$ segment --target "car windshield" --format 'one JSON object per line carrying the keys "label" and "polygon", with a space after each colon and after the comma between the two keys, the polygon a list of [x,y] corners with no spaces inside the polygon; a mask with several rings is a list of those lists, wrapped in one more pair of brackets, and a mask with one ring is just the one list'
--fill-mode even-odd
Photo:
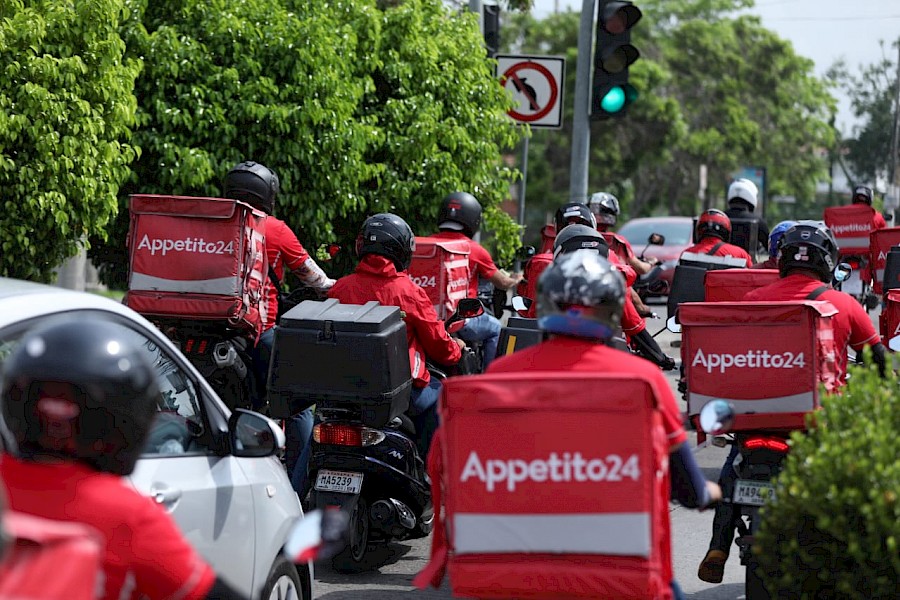
{"label": "car windshield", "polygon": [[664,236],[666,245],[687,245],[691,243],[692,231],[692,221],[677,221],[634,220],[627,222],[617,233],[627,239],[632,246],[645,245],[651,233],[658,233]]}

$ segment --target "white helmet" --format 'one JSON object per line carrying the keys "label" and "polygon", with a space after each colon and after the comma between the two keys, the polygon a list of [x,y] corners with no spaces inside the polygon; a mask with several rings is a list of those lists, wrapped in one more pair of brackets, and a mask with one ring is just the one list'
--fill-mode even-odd
{"label": "white helmet", "polygon": [[730,202],[734,199],[742,200],[748,203],[753,211],[756,209],[758,202],[758,187],[751,181],[744,178],[740,178],[733,181],[729,187],[726,199]]}

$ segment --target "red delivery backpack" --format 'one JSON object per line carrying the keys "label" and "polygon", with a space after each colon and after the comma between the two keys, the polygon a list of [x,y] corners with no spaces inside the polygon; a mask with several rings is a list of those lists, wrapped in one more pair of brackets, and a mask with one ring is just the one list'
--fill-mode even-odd
{"label": "red delivery backpack", "polygon": [[230,199],[152,195],[132,195],[130,208],[129,253],[129,289],[124,300],[128,306],[144,315],[216,322],[244,331],[255,341],[263,329],[265,314],[260,305],[268,269],[265,246],[265,214],[244,203]]}
{"label": "red delivery backpack", "polygon": [[538,279],[543,272],[553,261],[553,255],[550,253],[539,253],[531,257],[528,261],[525,267],[523,280],[517,286],[516,294],[532,301],[524,317],[529,318],[535,318],[537,304],[536,291]]}
{"label": "red delivery backpack", "polygon": [[82,523],[51,520],[7,510],[2,517],[2,527],[11,537],[8,551],[0,560],[0,598],[20,600],[92,600],[99,597],[98,589],[102,590],[103,566],[106,548],[98,532]]}
{"label": "red delivery backpack", "polygon": [[708,270],[704,275],[705,302],[742,301],[747,292],[773,283],[779,279],[779,271],[775,269],[758,269],[735,268],[731,269]]}
{"label": "red delivery backpack", "polygon": [[852,204],[841,206],[827,207],[824,211],[824,220],[826,225],[836,237],[841,255],[858,254],[869,256],[869,235],[873,229],[873,218],[876,212],[872,207],[865,204]]}
{"label": "red delivery backpack", "polygon": [[408,271],[410,279],[425,290],[434,307],[439,319],[446,320],[456,309],[459,300],[468,297],[470,272],[469,261],[470,245],[468,240],[455,240],[427,237],[415,237],[416,245]]}
{"label": "red delivery backpack", "polygon": [[438,586],[447,570],[453,595],[486,599],[671,599],[670,574],[668,444],[650,381],[630,375],[544,372],[527,372],[455,377],[445,380],[440,405],[441,423],[428,456],[436,518],[430,562],[413,582],[419,587]]}
{"label": "red delivery backpack", "polygon": [[879,317],[880,334],[884,344],[892,350],[896,350],[900,345],[900,289],[889,289],[884,298],[885,302],[885,306]]}
{"label": "red delivery backpack", "polygon": [[831,317],[838,312],[829,302],[801,300],[772,302],[703,302],[682,304],[679,309],[679,319],[682,326],[682,355],[687,383],[688,414],[693,420],[706,403],[714,399],[728,400],[735,408],[736,416],[733,431],[760,429],[792,430],[805,428],[805,414],[819,407],[820,385],[827,391],[834,391],[839,385],[835,360],[836,354]]}
{"label": "red delivery backpack", "polygon": [[892,247],[900,245],[900,227],[892,227],[872,231],[870,234],[870,249],[871,255],[869,261],[873,279],[873,292],[878,295],[885,293],[883,287],[887,255],[890,251]]}
{"label": "red delivery backpack", "polygon": [[550,223],[544,226],[540,229],[541,237],[541,246],[539,253],[552,253],[556,235],[556,231],[555,224]]}

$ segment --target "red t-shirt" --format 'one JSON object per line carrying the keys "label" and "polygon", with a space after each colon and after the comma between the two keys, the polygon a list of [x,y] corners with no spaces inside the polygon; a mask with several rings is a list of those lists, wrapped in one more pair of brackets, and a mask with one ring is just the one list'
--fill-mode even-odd
{"label": "red t-shirt", "polygon": [[470,245],[469,263],[470,267],[469,294],[470,299],[478,296],[478,278],[490,279],[498,270],[489,252],[477,242],[469,238],[461,232],[455,231],[442,231],[432,235],[431,237],[442,239],[459,240],[467,240]]}
{"label": "red t-shirt", "polygon": [[[687,437],[682,424],[682,417],[667,380],[657,366],[646,360],[593,341],[570,337],[557,336],[539,344],[493,360],[487,369],[487,373],[505,373],[533,371],[611,373],[640,377],[651,384],[671,451],[686,441]],[[672,581],[671,537],[668,510],[664,509],[660,539],[664,547],[659,548],[663,564],[668,570],[666,581]],[[598,393],[598,403],[603,401],[603,395]]]}
{"label": "red t-shirt", "polygon": [[[265,220],[266,253],[269,266],[273,268],[280,281],[284,281],[285,265],[290,270],[295,270],[304,264],[309,257],[308,253],[300,243],[293,231],[283,221],[269,215]],[[264,331],[276,325],[278,311],[277,300],[277,291],[266,273],[266,282],[263,297],[264,306],[261,310],[266,314],[266,322],[264,326]]]}
{"label": "red t-shirt", "polygon": [[[742,248],[728,243],[723,243],[711,256],[730,257],[744,259],[748,268],[752,265],[752,259],[748,253]],[[684,252],[688,252],[700,254],[708,254],[711,249],[722,241],[716,237],[709,236],[702,239],[694,245],[686,249]]]}
{"label": "red t-shirt", "polygon": [[216,575],[195,550],[189,545],[171,517],[150,499],[140,495],[120,477],[95,471],[85,465],[69,463],[40,464],[20,461],[4,454],[0,460],[0,473],[5,484],[11,510],[57,521],[73,521],[85,524],[99,532],[106,544],[104,566],[104,592],[100,598],[112,600],[145,597],[152,599],[203,599],[214,584]]}
{"label": "red t-shirt", "polygon": [[431,380],[425,362],[427,356],[443,365],[454,365],[460,360],[461,350],[455,341],[451,339],[426,293],[421,287],[412,282],[406,272],[397,272],[394,263],[383,256],[370,254],[363,257],[353,274],[340,278],[328,292],[328,296],[347,304],[361,304],[375,300],[386,306],[398,306],[404,313],[412,376],[416,387],[425,387]]}
{"label": "red t-shirt", "polygon": [[[867,313],[857,301],[848,294],[830,288],[816,299],[829,302],[839,311],[832,318],[833,331],[837,352],[836,364],[840,381],[843,381],[847,366],[847,345],[858,351],[866,345],[874,345],[881,341]],[[803,274],[795,273],[780,279],[773,283],[751,291],[744,296],[743,301],[773,301],[806,299],[809,294],[825,284],[819,280]]]}

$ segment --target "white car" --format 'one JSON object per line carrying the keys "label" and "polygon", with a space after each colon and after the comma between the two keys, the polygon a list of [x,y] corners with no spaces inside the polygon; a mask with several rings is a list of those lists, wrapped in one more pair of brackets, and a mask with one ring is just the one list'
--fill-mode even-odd
{"label": "white car", "polygon": [[281,552],[288,530],[304,513],[277,454],[286,442],[282,431],[276,422],[253,411],[238,410],[232,413],[172,342],[147,320],[126,306],[102,296],[0,277],[0,366],[9,352],[30,328],[62,315],[75,320],[91,312],[115,316],[127,334],[135,336],[150,355],[158,371],[158,381],[166,403],[157,416],[145,450],[129,480],[136,489],[165,507],[188,539],[222,578],[252,597],[273,600],[312,600],[312,565],[295,565],[285,560]]}

